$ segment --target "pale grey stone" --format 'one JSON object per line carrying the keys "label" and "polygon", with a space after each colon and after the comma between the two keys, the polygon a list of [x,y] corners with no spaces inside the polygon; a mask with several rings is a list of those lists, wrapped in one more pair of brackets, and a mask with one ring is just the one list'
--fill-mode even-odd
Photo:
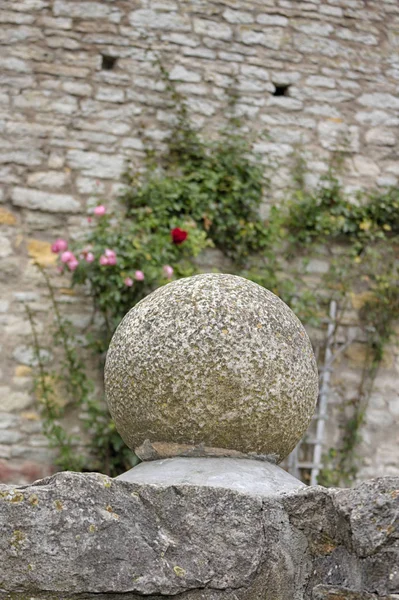
{"label": "pale grey stone", "polygon": [[0,484],[0,520],[3,526],[0,541],[0,556],[2,567],[1,600],[24,600],[28,597],[37,600],[105,600],[109,598],[139,600],[144,596],[151,600],[172,600],[178,596],[184,600],[285,600],[291,598],[306,600],[378,600],[396,600],[398,585],[398,550],[395,541],[395,527],[398,510],[399,477],[390,477],[367,482],[352,490],[327,489],[319,487],[259,495],[228,489],[179,482],[175,485],[129,482],[94,473],[70,473],[66,472],[20,487]]}
{"label": "pale grey stone", "polygon": [[358,155],[353,158],[355,168],[360,174],[372,177],[376,177],[380,173],[380,169],[377,163],[367,156]]}
{"label": "pale grey stone", "polygon": [[399,126],[399,118],[392,115],[384,111],[378,110],[373,110],[371,111],[361,111],[357,112],[355,116],[356,120],[362,123],[368,123],[372,126],[382,125],[389,126]]}
{"label": "pale grey stone", "polygon": [[91,152],[87,152],[79,150],[71,150],[67,152],[67,162],[70,167],[82,171],[85,176],[97,177],[101,179],[118,179],[124,170],[125,162],[125,158],[117,155],[110,155]]}
{"label": "pale grey stone", "polygon": [[230,40],[232,37],[232,29],[227,25],[223,23],[218,22],[204,19],[194,19],[193,24],[195,32],[202,35],[206,35],[213,38],[225,40]]}
{"label": "pale grey stone", "polygon": [[394,175],[385,175],[377,178],[376,183],[378,186],[383,187],[387,187],[396,186],[398,182],[398,178],[393,176]]}
{"label": "pale grey stone", "polygon": [[320,142],[323,148],[336,151],[341,150],[345,151],[358,152],[359,148],[359,128],[356,126],[348,126],[344,123],[338,123],[331,121],[329,121],[319,123],[318,128]]}
{"label": "pale grey stone", "polygon": [[280,26],[284,27],[288,25],[289,21],[288,18],[281,15],[259,14],[256,18],[256,22],[261,24],[268,25],[273,25]]}
{"label": "pale grey stone", "polygon": [[268,28],[263,31],[256,31],[248,29],[243,29],[240,33],[240,39],[244,44],[251,45],[260,45],[269,48],[277,50],[279,49],[283,39],[284,30],[279,28]]}
{"label": "pale grey stone", "polygon": [[342,17],[343,15],[343,9],[338,6],[334,6],[321,4],[319,8],[320,13],[323,14],[336,17]]}
{"label": "pale grey stone", "polygon": [[284,303],[262,287],[242,278],[230,275],[206,274],[176,281],[153,292],[126,315],[113,337],[107,355],[105,374],[107,401],[119,432],[130,447],[136,448],[148,439],[151,443],[198,445],[264,455],[279,461],[291,451],[309,424],[317,397],[318,379],[316,364],[308,337],[300,322]]}
{"label": "pale grey stone", "polygon": [[315,22],[301,23],[293,21],[292,24],[294,29],[298,30],[311,36],[328,36],[334,31],[334,27],[330,24],[321,22]]}
{"label": "pale grey stone", "polygon": [[98,88],[95,98],[98,100],[109,102],[114,102],[118,103],[123,102],[125,98],[125,94],[123,89],[111,87],[103,87]]}
{"label": "pale grey stone", "polygon": [[336,28],[335,34],[340,38],[346,40],[354,41],[355,42],[359,42],[368,45],[378,45],[378,38],[371,34],[358,32],[348,28]]}
{"label": "pale grey stone", "polygon": [[44,158],[44,154],[37,150],[25,149],[27,150],[13,150],[6,152],[0,152],[0,164],[15,163],[19,165],[32,166],[40,165]]}
{"label": "pale grey stone", "polygon": [[399,97],[391,94],[379,92],[364,94],[357,99],[358,102],[364,106],[368,106],[379,109],[399,109]]}
{"label": "pale grey stone", "polygon": [[94,2],[71,2],[67,0],[55,0],[53,10],[54,16],[62,16],[85,19],[97,19],[106,18],[115,23],[119,23],[122,15],[120,10],[110,3]]}
{"label": "pale grey stone", "polygon": [[9,239],[1,234],[0,239],[0,258],[5,258],[13,254],[13,250]]}
{"label": "pale grey stone", "polygon": [[223,13],[224,19],[230,23],[235,24],[248,24],[254,22],[254,15],[249,12],[237,11],[239,10],[226,9]]}
{"label": "pale grey stone", "polygon": [[167,459],[145,462],[117,477],[117,479],[133,483],[151,485],[160,487],[185,485],[216,488],[240,492],[250,496],[270,496],[306,487],[304,484],[279,467],[268,462],[239,458],[214,458],[177,457]]}
{"label": "pale grey stone", "polygon": [[171,71],[169,76],[172,81],[178,80],[176,81],[195,82],[200,82],[201,78],[200,74],[194,71],[188,70],[183,66],[177,64]]}
{"label": "pale grey stone", "polygon": [[69,178],[67,173],[62,172],[58,171],[47,171],[43,172],[36,172],[28,175],[27,180],[28,185],[34,187],[55,188],[59,188],[64,187],[67,183]]}
{"label": "pale grey stone", "polygon": [[[14,350],[12,355],[15,361],[21,364],[28,366],[37,366],[38,362],[34,351],[32,347],[22,346],[17,346]],[[49,351],[42,349],[40,351],[41,360],[45,363],[49,362],[52,357]]]}
{"label": "pale grey stone", "polygon": [[[23,410],[33,403],[32,395],[27,392],[19,391],[14,390],[8,386],[0,386],[0,412],[10,412],[15,411],[17,412]],[[11,434],[14,432],[5,432],[0,430],[0,433],[4,433],[0,439],[4,439],[2,443],[15,443],[18,439],[13,439],[12,434],[7,438],[7,433]]]}
{"label": "pale grey stone", "polygon": [[79,82],[73,81],[64,82],[62,86],[64,90],[71,94],[79,96],[90,96],[92,93],[92,86],[86,83]]}
{"label": "pale grey stone", "polygon": [[395,146],[396,142],[396,137],[395,133],[390,129],[377,127],[367,131],[365,137],[367,144],[379,146]]}
{"label": "pale grey stone", "polygon": [[190,31],[191,27],[189,19],[185,16],[173,13],[165,13],[144,9],[140,9],[130,13],[129,18],[130,24],[134,27],[147,27],[151,29],[159,29],[165,31],[169,30],[178,31]]}
{"label": "pale grey stone", "polygon": [[27,188],[15,187],[12,191],[11,196],[13,204],[23,208],[28,208],[32,210],[40,210],[50,212],[60,212],[64,213],[75,212],[79,212],[81,209],[80,203],[71,196],[45,192]]}
{"label": "pale grey stone", "polygon": [[[24,438],[23,434],[17,431],[12,431],[0,429],[0,444],[5,444],[10,445],[15,444],[19,442]],[[4,406],[1,396],[0,397],[0,407]],[[0,388],[0,394],[1,392],[1,388]]]}
{"label": "pale grey stone", "polygon": [[322,76],[313,76],[307,77],[306,84],[312,87],[320,87],[335,88],[336,86],[334,79]]}
{"label": "pale grey stone", "polygon": [[269,98],[268,103],[269,106],[277,106],[283,109],[288,110],[301,110],[304,104],[298,99],[285,96],[273,96]]}
{"label": "pale grey stone", "polygon": [[4,412],[0,412],[0,429],[5,429],[9,430],[10,428],[15,427],[19,425],[19,418],[17,415],[10,413]]}
{"label": "pale grey stone", "polygon": [[71,18],[67,17],[62,17],[56,18],[48,16],[42,16],[36,21],[39,26],[47,27],[52,29],[56,29],[67,30],[72,29],[73,22]]}
{"label": "pale grey stone", "polygon": [[241,71],[244,75],[251,76],[264,81],[268,81],[270,80],[270,76],[268,71],[267,70],[256,66],[245,64],[241,66]]}

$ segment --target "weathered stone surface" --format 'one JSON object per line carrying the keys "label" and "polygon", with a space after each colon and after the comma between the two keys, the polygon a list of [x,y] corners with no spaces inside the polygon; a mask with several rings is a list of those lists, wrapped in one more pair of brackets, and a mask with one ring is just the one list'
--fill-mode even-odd
{"label": "weathered stone surface", "polygon": [[133,483],[156,485],[162,487],[173,485],[189,485],[231,490],[244,493],[249,496],[269,496],[295,490],[306,486],[281,468],[268,462],[241,458],[212,458],[178,457],[142,463],[116,478]]}
{"label": "weathered stone surface", "polygon": [[12,190],[12,201],[14,205],[24,208],[28,208],[34,210],[39,210],[51,212],[61,212],[59,213],[77,212],[81,210],[81,207],[78,201],[71,196],[63,194],[56,194],[25,188],[17,187]]}
{"label": "weathered stone surface", "polygon": [[[262,496],[199,485],[186,485],[177,478],[174,484],[134,483],[112,479],[100,474],[61,473],[27,486],[19,487],[0,485],[0,521],[1,599],[23,600],[28,597],[37,600],[96,599],[138,599],[145,595],[151,600],[177,597],[187,600],[285,600],[291,598],[306,600],[373,600],[378,597],[393,600],[399,589],[395,576],[399,555],[397,524],[399,504],[399,477],[372,481],[353,490],[329,490],[318,487]],[[372,515],[372,523],[363,521]],[[368,538],[376,532],[377,540]]]}
{"label": "weathered stone surface", "polygon": [[318,389],[317,367],[309,339],[299,320],[278,297],[253,282],[232,275],[204,274],[176,281],[158,289],[143,300],[126,315],[113,337],[107,355],[105,378],[108,405],[119,432],[130,447],[136,448],[146,441],[201,445],[264,455],[274,462],[282,460],[294,447],[308,426],[314,410]]}

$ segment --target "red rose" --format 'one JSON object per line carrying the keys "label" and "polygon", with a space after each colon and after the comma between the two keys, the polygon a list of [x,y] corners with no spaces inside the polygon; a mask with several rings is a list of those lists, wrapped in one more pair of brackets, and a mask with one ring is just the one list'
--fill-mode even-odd
{"label": "red rose", "polygon": [[179,228],[174,228],[171,232],[172,239],[173,243],[178,245],[183,243],[186,240],[188,236],[188,232],[183,230]]}

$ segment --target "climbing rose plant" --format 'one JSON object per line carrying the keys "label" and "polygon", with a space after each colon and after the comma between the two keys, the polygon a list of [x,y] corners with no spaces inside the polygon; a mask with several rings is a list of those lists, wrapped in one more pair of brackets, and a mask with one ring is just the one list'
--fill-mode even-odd
{"label": "climbing rose plant", "polygon": [[211,245],[204,232],[197,227],[194,221],[187,220],[178,226],[161,221],[150,208],[139,208],[127,218],[123,211],[114,214],[107,206],[101,204],[94,209],[93,216],[89,216],[88,230],[80,242],[71,242],[59,238],[52,244],[52,251],[59,255],[58,272],[63,273],[72,272],[72,285],[87,284],[96,309],[103,315],[105,330],[104,344],[106,344],[121,319],[128,310],[155,288],[167,283],[173,279],[194,274],[196,269],[193,259],[207,246]]}

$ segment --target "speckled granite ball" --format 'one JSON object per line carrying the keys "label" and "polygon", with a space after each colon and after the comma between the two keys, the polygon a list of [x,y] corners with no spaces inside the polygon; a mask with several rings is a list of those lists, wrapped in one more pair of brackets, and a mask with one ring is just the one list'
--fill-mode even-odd
{"label": "speckled granite ball", "polygon": [[111,414],[123,439],[133,450],[147,441],[225,449],[265,456],[278,463],[293,449],[309,425],[314,410],[318,392],[318,378],[316,362],[307,333],[291,309],[276,296],[264,288],[243,278],[225,274],[205,274],[178,280],[158,289],[132,308],[124,318],[113,336],[107,356],[105,371],[106,396]]}

